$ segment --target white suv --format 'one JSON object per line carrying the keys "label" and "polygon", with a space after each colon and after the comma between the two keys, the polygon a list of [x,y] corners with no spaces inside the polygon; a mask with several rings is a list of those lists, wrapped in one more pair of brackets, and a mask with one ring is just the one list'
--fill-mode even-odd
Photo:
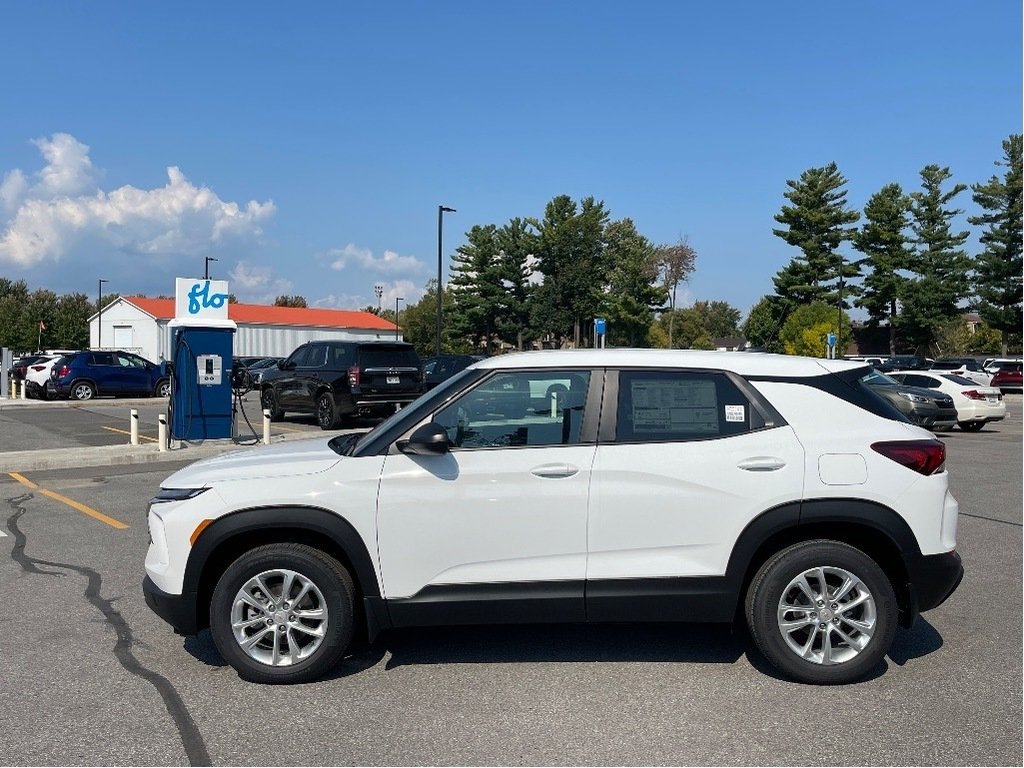
{"label": "white suv", "polygon": [[813,683],[846,683],[871,673],[887,652],[899,622],[906,626],[951,595],[964,573],[955,547],[958,507],[948,490],[944,445],[860,384],[865,364],[759,354],[630,350],[587,350],[514,354],[480,361],[366,433],[292,442],[201,461],[169,477],[149,507],[150,535],[144,589],[149,606],[185,635],[209,626],[220,653],[246,680],[295,683],[323,675],[344,655],[357,627],[371,639],[389,627],[476,623],[654,621],[746,622],[766,658],[790,678]]}

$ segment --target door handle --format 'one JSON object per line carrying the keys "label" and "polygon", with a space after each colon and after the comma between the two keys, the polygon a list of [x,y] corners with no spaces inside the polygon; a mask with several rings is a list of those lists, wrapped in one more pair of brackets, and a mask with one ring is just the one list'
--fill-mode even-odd
{"label": "door handle", "polygon": [[564,478],[573,476],[579,471],[578,467],[568,464],[558,463],[540,465],[531,470],[531,474],[541,478]]}
{"label": "door handle", "polygon": [[737,466],[741,469],[754,472],[762,472],[775,471],[781,469],[786,466],[786,462],[782,458],[767,456],[762,456],[748,458],[738,462]]}

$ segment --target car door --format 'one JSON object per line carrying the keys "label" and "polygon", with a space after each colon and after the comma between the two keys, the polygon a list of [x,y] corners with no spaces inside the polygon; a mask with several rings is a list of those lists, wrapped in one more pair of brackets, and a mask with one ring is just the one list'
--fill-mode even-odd
{"label": "car door", "polygon": [[733,547],[743,529],[765,510],[802,500],[805,453],[794,432],[762,398],[742,380],[722,372],[658,369],[609,371],[599,441],[592,472],[590,513],[588,523],[587,618],[606,621],[664,617],[685,618],[695,599],[714,602]]}
{"label": "car door", "polygon": [[294,400],[292,404],[295,409],[310,412],[314,411],[316,394],[323,382],[323,374],[326,367],[328,349],[326,344],[320,343],[309,344],[306,355],[297,364],[294,374]]}
{"label": "car door", "polygon": [[296,349],[281,366],[280,374],[272,380],[272,386],[277,394],[279,406],[286,410],[296,410],[296,404],[299,400],[299,371],[304,367],[312,345],[306,344]]}
{"label": "car door", "polygon": [[120,366],[116,364],[115,355],[111,352],[93,352],[88,357],[88,364],[85,371],[95,381],[98,391],[102,393],[114,393],[120,391]]}
{"label": "car door", "polygon": [[118,375],[119,391],[129,393],[149,393],[152,388],[150,384],[150,374],[141,358],[123,353],[115,353],[115,363],[119,368]]}
{"label": "car door", "polygon": [[[382,578],[392,617],[396,624],[576,620],[584,618],[588,494],[596,440],[596,408],[589,405],[600,403],[601,376],[588,370],[496,371],[428,417],[447,431],[450,449],[437,456],[406,455],[393,447],[385,459],[378,499],[378,545]],[[548,391],[556,383],[572,385],[571,397],[558,400]]]}

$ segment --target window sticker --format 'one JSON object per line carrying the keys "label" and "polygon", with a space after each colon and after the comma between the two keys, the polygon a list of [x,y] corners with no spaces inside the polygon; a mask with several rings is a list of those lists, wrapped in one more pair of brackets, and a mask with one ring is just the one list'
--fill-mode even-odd
{"label": "window sticker", "polygon": [[650,433],[662,433],[681,432],[692,434],[716,434],[718,430],[718,418],[715,382],[708,380],[663,380],[633,380],[631,384],[633,426],[634,430]]}
{"label": "window sticker", "polygon": [[741,405],[725,405],[725,418],[726,422],[745,422],[745,406]]}

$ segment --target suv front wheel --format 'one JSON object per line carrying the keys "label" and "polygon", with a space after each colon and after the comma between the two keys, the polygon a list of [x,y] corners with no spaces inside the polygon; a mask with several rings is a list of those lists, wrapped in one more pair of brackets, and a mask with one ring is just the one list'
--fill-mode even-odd
{"label": "suv front wheel", "polygon": [[284,417],[284,412],[280,407],[278,400],[273,388],[269,387],[264,389],[261,395],[261,404],[263,409],[269,411],[271,421],[279,421]]}
{"label": "suv front wheel", "polygon": [[322,551],[305,545],[286,543],[258,547],[245,553],[232,563],[216,585],[210,605],[210,629],[218,651],[243,679],[261,683],[300,683],[316,679],[336,665],[352,640],[354,621],[352,578],[343,565]]}
{"label": "suv front wheel", "polygon": [[796,544],[776,554],[763,565],[752,581],[746,596],[746,617],[755,643],[770,663],[792,679],[814,684],[839,684],[859,680],[875,669],[887,653],[895,635],[897,616],[897,603],[893,589],[885,573],[877,563],[858,549],[838,541],[816,540]]}

